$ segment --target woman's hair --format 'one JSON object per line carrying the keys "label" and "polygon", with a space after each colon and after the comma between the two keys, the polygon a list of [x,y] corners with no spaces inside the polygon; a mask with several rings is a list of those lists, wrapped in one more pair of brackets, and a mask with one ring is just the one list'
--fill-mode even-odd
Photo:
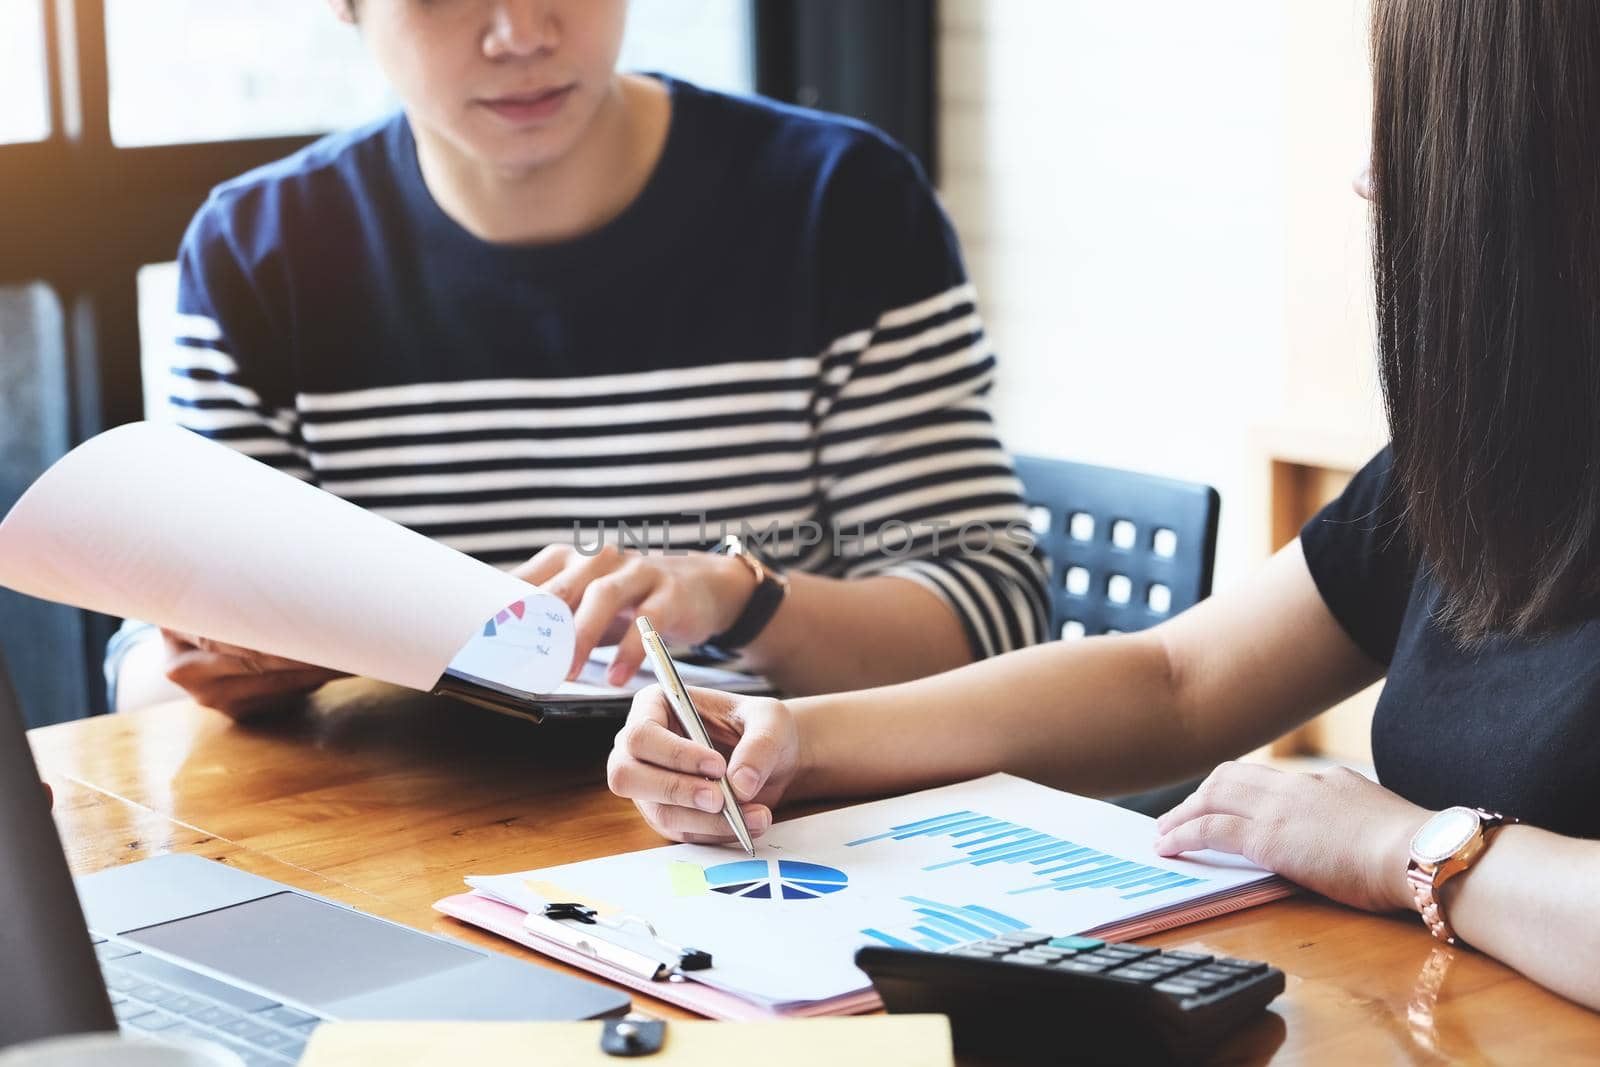
{"label": "woman's hair", "polygon": [[1600,0],[1374,0],[1372,43],[1374,98],[1372,157],[1374,255],[1380,373],[1393,445],[1395,479],[1417,549],[1444,594],[1437,618],[1466,645],[1478,644],[1493,633],[1536,634],[1580,617],[1600,602],[1600,244]]}

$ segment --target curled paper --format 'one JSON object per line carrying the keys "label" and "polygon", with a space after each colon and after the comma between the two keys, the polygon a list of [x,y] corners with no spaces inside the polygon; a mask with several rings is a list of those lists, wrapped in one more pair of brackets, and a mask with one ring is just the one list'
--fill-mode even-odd
{"label": "curled paper", "polygon": [[532,694],[556,689],[571,666],[575,642],[571,614],[564,602],[506,573],[225,447],[176,427],[137,422],[110,430],[80,445],[43,474],[0,523],[0,583],[19,592],[115,616],[131,618],[327,668],[427,691],[453,666]]}

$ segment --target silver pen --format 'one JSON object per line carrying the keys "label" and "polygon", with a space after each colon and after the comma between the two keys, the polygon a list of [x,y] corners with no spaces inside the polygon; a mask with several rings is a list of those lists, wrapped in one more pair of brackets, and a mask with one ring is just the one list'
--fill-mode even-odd
{"label": "silver pen", "polygon": [[[681,725],[689,739],[708,748],[714,748],[701,718],[669,655],[662,639],[645,616],[638,616],[636,622],[655,673]],[[752,840],[739,808],[738,802],[725,775],[718,783],[723,796],[723,814],[742,847],[751,857],[755,855]]]}

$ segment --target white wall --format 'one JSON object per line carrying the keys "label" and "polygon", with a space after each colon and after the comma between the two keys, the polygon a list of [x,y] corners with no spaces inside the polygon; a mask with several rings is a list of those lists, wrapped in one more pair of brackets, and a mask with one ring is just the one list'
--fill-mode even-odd
{"label": "white wall", "polygon": [[1285,0],[1238,0],[1212,5],[1183,0],[943,0],[940,66],[942,193],[962,239],[1002,367],[995,410],[1010,448],[1212,483],[1224,497],[1217,585],[1236,580],[1254,566],[1259,548],[1260,486],[1251,468],[1250,428],[1279,406],[1284,393],[1286,212]]}

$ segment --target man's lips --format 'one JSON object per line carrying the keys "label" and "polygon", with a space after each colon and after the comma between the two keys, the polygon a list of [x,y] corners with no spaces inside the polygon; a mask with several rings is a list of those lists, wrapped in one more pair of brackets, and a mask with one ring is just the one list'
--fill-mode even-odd
{"label": "man's lips", "polygon": [[510,94],[493,98],[483,98],[476,102],[498,116],[513,122],[527,122],[543,120],[554,116],[562,107],[576,86],[568,85],[528,93]]}

